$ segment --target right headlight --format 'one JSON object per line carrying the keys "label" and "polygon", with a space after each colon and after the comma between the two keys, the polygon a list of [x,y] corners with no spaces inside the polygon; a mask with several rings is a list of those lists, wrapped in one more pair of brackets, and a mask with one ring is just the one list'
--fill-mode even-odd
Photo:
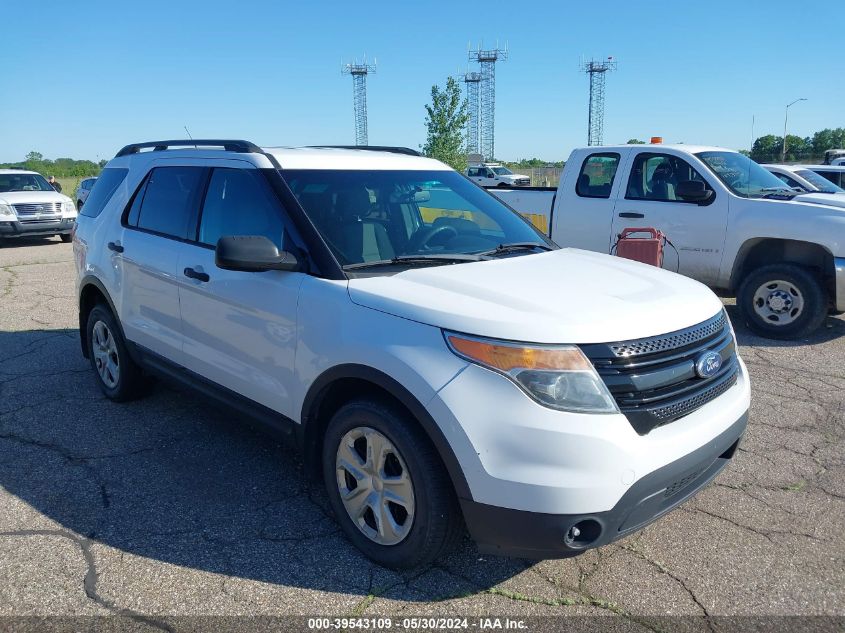
{"label": "right headlight", "polygon": [[619,411],[613,398],[590,362],[578,347],[569,345],[532,345],[480,338],[445,332],[446,342],[455,354],[469,361],[502,374],[510,379],[535,401],[547,407],[564,411],[598,413],[615,413]]}

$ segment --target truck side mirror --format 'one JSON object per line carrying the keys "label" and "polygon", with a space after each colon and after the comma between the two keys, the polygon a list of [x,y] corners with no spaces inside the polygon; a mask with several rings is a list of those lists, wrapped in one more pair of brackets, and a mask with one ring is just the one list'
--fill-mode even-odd
{"label": "truck side mirror", "polygon": [[675,188],[675,193],[677,197],[686,202],[701,204],[707,202],[713,195],[713,191],[706,188],[706,182],[696,180],[680,181]]}

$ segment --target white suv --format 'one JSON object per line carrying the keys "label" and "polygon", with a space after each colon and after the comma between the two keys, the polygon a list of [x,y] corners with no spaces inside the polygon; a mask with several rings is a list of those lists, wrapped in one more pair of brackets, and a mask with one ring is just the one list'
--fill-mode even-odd
{"label": "white suv", "polygon": [[746,427],[750,383],[721,301],[700,283],[657,268],[601,254],[556,247],[523,218],[446,165],[406,149],[260,148],[244,141],[157,141],[127,146],[106,166],[82,211],[75,236],[81,341],[105,395],[119,401],[143,394],[148,373],[179,381],[296,441],[310,471],[323,477],[336,518],[351,541],[376,562],[399,569],[434,560],[462,536],[464,524],[484,551],[529,558],[568,557],[635,531],[693,495],[729,462]]}
{"label": "white suv", "polygon": [[70,242],[77,214],[73,201],[67,196],[57,192],[41,174],[33,171],[10,169],[0,169],[0,244],[4,238],[29,237],[49,237],[58,235],[63,242]]}

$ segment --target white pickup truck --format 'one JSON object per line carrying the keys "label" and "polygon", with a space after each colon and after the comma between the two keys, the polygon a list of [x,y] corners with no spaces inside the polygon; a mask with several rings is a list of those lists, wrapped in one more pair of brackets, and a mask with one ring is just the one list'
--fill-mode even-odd
{"label": "white pickup truck", "polygon": [[558,188],[490,189],[492,193],[547,232],[557,244],[609,254],[623,229],[633,227],[654,227],[662,231],[674,247],[667,246],[663,267],[736,295],[738,305],[749,327],[758,334],[773,338],[792,339],[802,337],[819,327],[829,312],[845,312],[845,208],[804,200],[761,166],[737,152],[720,148],[685,145],[625,145],[576,149],[568,159]]}

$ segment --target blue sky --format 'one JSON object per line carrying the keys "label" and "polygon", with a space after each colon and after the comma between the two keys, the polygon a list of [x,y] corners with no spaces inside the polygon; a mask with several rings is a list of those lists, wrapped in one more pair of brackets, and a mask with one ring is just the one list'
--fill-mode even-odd
{"label": "blue sky", "polygon": [[183,137],[186,124],[194,137],[238,137],[264,145],[353,144],[352,79],[340,75],[340,63],[365,54],[378,60],[378,72],[368,82],[369,143],[417,147],[425,141],[424,110],[432,84],[444,84],[447,76],[467,69],[467,44],[509,45],[510,58],[497,69],[496,154],[505,159],[536,157],[558,161],[586,141],[587,79],[578,69],[579,58],[615,56],[619,69],[607,78],[605,143],[660,135],[668,142],[702,143],[743,149],[750,145],[754,115],[755,135],[782,134],[785,104],[802,96],[809,99],[790,108],[790,132],[803,136],[822,128],[845,126],[845,59],[832,43],[840,44],[844,16],[838,5],[828,3],[804,10],[794,2],[769,1],[641,2],[424,2],[301,2],[149,0],[142,2],[7,2],[3,5],[4,31],[0,46],[4,79],[0,91],[0,161],[20,160],[32,149],[49,157],[110,158],[121,145],[135,141]]}

